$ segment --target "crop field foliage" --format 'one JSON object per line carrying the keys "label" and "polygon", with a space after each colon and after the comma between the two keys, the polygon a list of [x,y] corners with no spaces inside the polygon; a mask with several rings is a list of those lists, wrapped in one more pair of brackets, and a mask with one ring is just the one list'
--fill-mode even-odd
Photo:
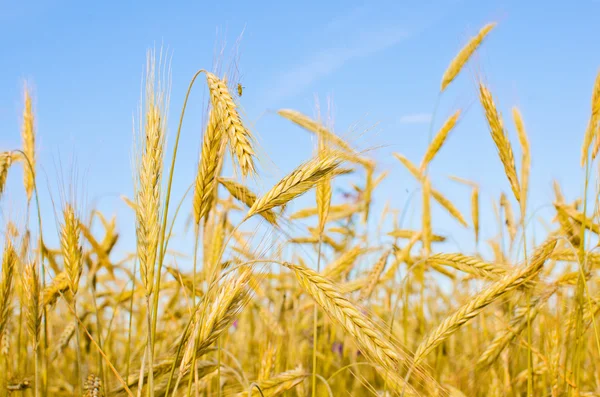
{"label": "crop field foliage", "polygon": [[[389,173],[380,170],[373,152],[345,138],[325,117],[312,117],[290,109],[278,109],[276,117],[286,118],[291,134],[303,129],[315,139],[314,155],[271,186],[257,190],[261,176],[259,142],[243,118],[243,87],[232,77],[214,70],[201,70],[192,78],[180,114],[169,110],[171,78],[167,61],[154,51],[149,51],[139,114],[134,123],[132,197],[122,196],[135,221],[135,245],[115,250],[121,238],[118,220],[84,204],[82,188],[72,181],[49,180],[60,188],[60,197],[53,199],[54,214],[41,213],[37,180],[45,177],[36,155],[36,116],[31,90],[25,85],[22,112],[21,147],[0,149],[0,205],[4,206],[12,188],[24,189],[23,220],[11,219],[12,208],[3,208],[0,287],[0,396],[455,396],[600,396],[600,253],[596,250],[600,228],[596,160],[600,147],[600,73],[591,89],[590,121],[581,135],[581,166],[585,173],[579,199],[569,202],[555,182],[551,219],[539,220],[528,205],[531,154],[524,115],[515,107],[501,115],[491,87],[475,74],[476,104],[487,120],[489,137],[498,155],[487,160],[500,163],[505,173],[497,176],[506,189],[494,202],[496,225],[480,222],[480,185],[476,182],[452,175],[468,202],[456,205],[430,180],[430,165],[467,113],[456,108],[446,120],[432,120],[429,146],[416,163],[401,153],[394,153],[394,167],[407,171],[420,187],[415,193],[417,227],[408,230],[400,220],[403,203],[377,190]],[[186,192],[174,188],[180,165],[175,159],[184,139],[187,96],[204,89],[208,99],[195,177]],[[438,100],[458,76],[497,26],[490,22],[468,41],[442,75]],[[458,229],[469,230],[471,252],[447,251],[453,231],[441,232],[436,225],[436,211],[445,211]],[[173,249],[169,244],[186,233],[194,236],[184,253]],[[531,236],[532,223],[543,222],[544,235]],[[346,188],[345,200],[332,199],[338,185]],[[308,208],[288,205],[302,194]],[[380,212],[372,204],[374,197],[389,203]],[[167,118],[177,120],[178,129],[167,131]],[[177,230],[175,219],[187,219],[185,231]],[[6,181],[22,175],[22,184]]]}

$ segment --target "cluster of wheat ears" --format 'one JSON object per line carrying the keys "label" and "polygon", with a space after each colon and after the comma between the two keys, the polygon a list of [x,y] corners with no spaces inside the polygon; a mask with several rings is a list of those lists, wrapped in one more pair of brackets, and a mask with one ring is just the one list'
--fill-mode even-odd
{"label": "cluster of wheat ears", "polygon": [[[315,135],[318,145],[313,156],[261,194],[248,183],[258,178],[255,138],[242,121],[238,107],[242,95],[229,87],[226,78],[201,69],[190,83],[169,158],[165,153],[169,89],[150,52],[136,144],[134,198],[125,200],[135,215],[136,249],[120,259],[112,252],[119,239],[116,220],[77,205],[76,194],[64,194],[57,216],[60,246],[50,247],[44,237],[36,182],[35,119],[30,92],[26,87],[22,125],[22,148],[0,152],[0,197],[8,194],[6,181],[16,166],[22,167],[30,221],[20,228],[8,219],[4,229],[0,285],[0,395],[171,396],[343,396],[394,395],[421,396],[600,396],[600,335],[596,318],[600,312],[598,267],[600,259],[593,246],[600,232],[598,201],[587,196],[590,170],[600,147],[600,74],[593,88],[591,117],[583,141],[581,164],[587,171],[582,198],[568,203],[555,184],[554,217],[542,242],[527,238],[527,202],[531,157],[527,134],[519,110],[511,110],[522,159],[517,161],[503,120],[488,87],[480,81],[477,93],[510,188],[496,204],[500,232],[489,241],[489,259],[477,253],[441,252],[433,247],[450,236],[438,235],[430,207],[439,205],[461,226],[472,229],[476,247],[480,236],[478,183],[455,177],[471,191],[470,220],[429,181],[429,166],[462,116],[458,110],[441,125],[418,165],[399,153],[396,158],[420,184],[421,229],[402,229],[395,211],[386,206],[381,217],[393,219],[391,230],[369,223],[373,193],[387,173],[377,171],[377,163],[323,123],[293,110],[281,109],[277,114]],[[205,78],[210,99],[195,180],[190,189],[191,200],[184,201],[185,193],[172,191],[181,127],[190,90]],[[169,249],[175,219],[188,203],[195,244],[189,248],[186,265],[179,266],[181,254]],[[441,81],[441,96],[496,24],[487,24],[452,60]],[[354,200],[332,203],[332,183],[340,183],[349,174],[365,176],[355,186]],[[311,190],[316,194],[315,206],[290,213],[288,203]],[[223,176],[223,159],[231,159],[232,177]]]}

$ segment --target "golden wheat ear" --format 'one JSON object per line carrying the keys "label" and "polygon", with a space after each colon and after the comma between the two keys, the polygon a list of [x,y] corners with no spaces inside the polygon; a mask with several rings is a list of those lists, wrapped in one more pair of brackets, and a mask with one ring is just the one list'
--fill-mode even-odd
{"label": "golden wheat ear", "polygon": [[243,175],[247,176],[255,174],[255,167],[254,163],[255,153],[252,145],[253,137],[249,130],[244,126],[237,110],[237,106],[230,93],[225,82],[210,72],[206,72],[206,76],[212,104],[216,112],[217,121],[227,133],[230,147],[234,158],[238,163]]}
{"label": "golden wheat ear", "polygon": [[0,336],[2,336],[10,319],[11,315],[13,287],[13,278],[18,259],[17,253],[10,239],[11,238],[6,238],[3,253],[1,274],[2,278],[0,281]]}
{"label": "golden wheat ear", "polygon": [[479,86],[480,101],[484,109],[486,118],[488,122],[491,135],[495,144],[501,161],[503,165],[513,193],[517,201],[520,202],[521,189],[516,170],[514,157],[511,145],[503,125],[503,123],[490,92],[481,82]]}
{"label": "golden wheat ear", "polygon": [[285,205],[295,198],[305,193],[325,178],[335,176],[342,162],[337,152],[333,151],[324,156],[319,156],[298,167],[291,173],[282,179],[276,184],[264,195],[255,201],[254,205],[250,208],[245,218],[247,218],[279,206]]}
{"label": "golden wheat ear", "polygon": [[482,28],[476,36],[472,38],[466,46],[461,49],[461,50],[451,62],[444,74],[442,78],[441,87],[440,91],[443,92],[447,87],[456,77],[460,72],[473,54],[477,49],[488,34],[496,25],[496,23],[489,23]]}
{"label": "golden wheat ear", "polygon": [[213,107],[209,112],[208,121],[204,133],[201,154],[196,177],[193,201],[193,212],[196,225],[200,224],[201,220],[207,217],[214,203],[215,190],[217,187],[216,180],[220,162],[219,156],[222,147],[225,142],[224,128],[220,122],[216,111]]}
{"label": "golden wheat ear", "polygon": [[36,161],[35,152],[35,121],[32,102],[31,92],[29,88],[25,85],[24,94],[24,99],[23,122],[21,133],[23,148],[23,152],[26,158],[24,162],[24,171],[23,180],[28,202],[30,201],[34,190],[35,170]]}
{"label": "golden wheat ear", "polygon": [[9,169],[13,163],[14,157],[11,152],[1,152],[0,155],[0,200],[3,194],[7,179]]}

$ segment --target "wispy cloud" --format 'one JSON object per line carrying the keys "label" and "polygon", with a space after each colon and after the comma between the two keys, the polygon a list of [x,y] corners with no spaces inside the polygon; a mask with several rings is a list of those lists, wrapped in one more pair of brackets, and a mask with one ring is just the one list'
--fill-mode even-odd
{"label": "wispy cloud", "polygon": [[432,115],[429,113],[415,113],[411,114],[407,114],[400,117],[399,122],[402,124],[423,124],[428,123],[431,121]]}
{"label": "wispy cloud", "polygon": [[352,60],[369,56],[394,46],[409,36],[407,32],[396,26],[385,26],[364,31],[354,29],[353,37],[347,38],[347,44],[341,47],[333,47],[321,50],[306,58],[306,60],[274,78],[272,88],[267,99],[270,104],[295,95],[301,92],[317,80],[329,75],[339,69]]}

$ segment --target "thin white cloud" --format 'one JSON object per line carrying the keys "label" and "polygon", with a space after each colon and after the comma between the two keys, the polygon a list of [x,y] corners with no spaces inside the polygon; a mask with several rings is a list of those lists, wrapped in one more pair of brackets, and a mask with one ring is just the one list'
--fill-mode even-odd
{"label": "thin white cloud", "polygon": [[432,115],[429,113],[414,113],[412,114],[408,114],[401,117],[400,116],[399,122],[402,124],[423,124],[428,123],[431,121]]}
{"label": "thin white cloud", "polygon": [[349,43],[341,47],[334,47],[322,50],[308,57],[306,61],[293,67],[273,79],[273,84],[267,100],[269,104],[298,94],[319,79],[331,74],[349,62],[356,59],[369,56],[392,47],[409,36],[406,32],[396,26],[376,28],[369,31],[355,31],[354,37],[349,39]]}

